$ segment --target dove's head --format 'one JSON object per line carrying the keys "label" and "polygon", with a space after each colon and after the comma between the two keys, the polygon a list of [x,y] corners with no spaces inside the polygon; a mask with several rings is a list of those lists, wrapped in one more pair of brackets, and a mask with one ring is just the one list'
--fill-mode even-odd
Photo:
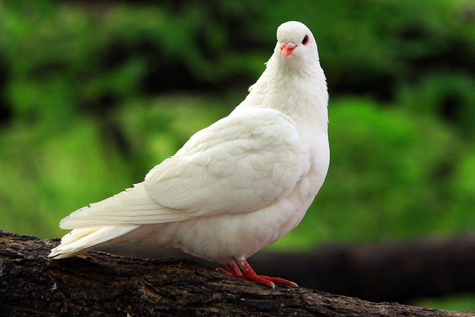
{"label": "dove's head", "polygon": [[304,63],[309,60],[318,60],[318,55],[317,46],[313,35],[307,26],[300,22],[295,21],[292,21],[281,24],[277,30],[277,44],[275,50],[275,54],[280,56],[281,59],[287,63],[291,63],[293,64],[302,62]]}

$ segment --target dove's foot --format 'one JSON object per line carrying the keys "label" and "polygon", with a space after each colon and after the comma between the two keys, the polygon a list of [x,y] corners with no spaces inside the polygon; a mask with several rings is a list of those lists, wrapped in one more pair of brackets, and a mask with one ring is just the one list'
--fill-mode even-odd
{"label": "dove's foot", "polygon": [[282,278],[276,277],[271,277],[267,276],[259,275],[259,277],[272,282],[286,285],[292,287],[298,287],[298,284],[294,282]]}
{"label": "dove's foot", "polygon": [[234,277],[240,278],[252,281],[268,286],[275,289],[275,283],[283,284],[292,287],[298,287],[298,285],[291,281],[276,277],[272,277],[260,275],[257,275],[246,260],[244,259],[241,261],[234,259],[234,262],[226,264],[227,270],[220,268],[216,269],[220,272],[224,274],[230,275]]}

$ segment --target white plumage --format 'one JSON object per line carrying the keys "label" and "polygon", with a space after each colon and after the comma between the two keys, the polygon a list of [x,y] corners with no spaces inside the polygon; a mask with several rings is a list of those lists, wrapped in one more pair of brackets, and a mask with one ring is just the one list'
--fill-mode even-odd
{"label": "white plumage", "polygon": [[[288,22],[281,25],[277,32],[277,44],[264,73],[250,89],[249,95],[231,114],[197,133],[174,155],[152,169],[143,182],[112,197],[77,210],[60,222],[61,228],[73,230],[63,238],[60,245],[52,250],[50,257],[62,258],[83,252],[95,246],[122,241],[141,239],[156,245],[178,247],[201,258],[226,264],[232,275],[251,279],[272,286],[272,280],[266,283],[248,274],[246,258],[285,235],[299,223],[322,185],[328,169],[329,161],[327,101],[328,97],[324,73],[320,66],[316,42],[310,30],[300,22]],[[242,277],[235,270],[236,266],[243,271]]]}

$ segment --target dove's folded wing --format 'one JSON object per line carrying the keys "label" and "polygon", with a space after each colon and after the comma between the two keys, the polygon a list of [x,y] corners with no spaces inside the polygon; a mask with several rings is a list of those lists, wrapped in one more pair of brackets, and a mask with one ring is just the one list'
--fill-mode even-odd
{"label": "dove's folded wing", "polygon": [[[190,217],[177,210],[164,207],[157,204],[146,192],[144,188],[144,183],[142,182],[116,195],[77,210],[65,218],[61,220],[60,225],[61,229],[77,229],[107,227],[114,227],[135,226],[145,224],[153,224],[184,220]],[[76,231],[75,238],[80,233]],[[82,231],[87,235],[87,231]]]}
{"label": "dove's folded wing", "polygon": [[168,159],[150,171],[144,182],[145,189],[152,199],[162,206],[178,210],[190,217],[228,213],[242,213],[254,211],[288,195],[300,179],[307,174],[310,168],[309,145],[301,139],[295,122],[283,113],[273,109],[257,109],[246,113],[234,114],[219,121],[194,135],[175,156]]}
{"label": "dove's folded wing", "polygon": [[301,140],[295,122],[279,111],[270,109],[261,109],[238,115],[233,115],[222,119],[193,136],[176,155],[166,160],[151,170],[146,177],[145,181],[112,197],[78,210],[62,220],[60,226],[64,229],[91,228],[113,226],[131,226],[179,221],[199,216],[229,213],[242,213],[254,211],[288,195],[300,179],[308,173],[310,166],[309,145]]}

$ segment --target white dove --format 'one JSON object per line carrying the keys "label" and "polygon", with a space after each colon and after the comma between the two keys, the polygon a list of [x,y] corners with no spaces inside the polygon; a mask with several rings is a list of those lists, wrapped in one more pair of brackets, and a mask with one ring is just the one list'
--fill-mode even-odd
{"label": "white dove", "polygon": [[294,286],[298,284],[280,278],[257,275],[245,260],[262,248],[271,244],[287,234],[299,224],[323,183],[329,167],[328,118],[328,96],[325,75],[320,65],[316,42],[310,30],[303,23],[292,21],[282,24],[277,31],[277,44],[263,74],[249,90],[249,95],[231,114],[193,135],[177,153],[152,169],[146,176],[144,181],[114,196],[75,211],[61,221],[60,228],[73,230],[62,238],[60,245],[52,250],[49,256],[58,259],[72,256],[104,244],[135,240],[142,240],[156,246],[168,246],[180,248],[190,254],[225,265],[229,271],[221,269],[223,273],[260,283],[275,288],[274,282]]}

